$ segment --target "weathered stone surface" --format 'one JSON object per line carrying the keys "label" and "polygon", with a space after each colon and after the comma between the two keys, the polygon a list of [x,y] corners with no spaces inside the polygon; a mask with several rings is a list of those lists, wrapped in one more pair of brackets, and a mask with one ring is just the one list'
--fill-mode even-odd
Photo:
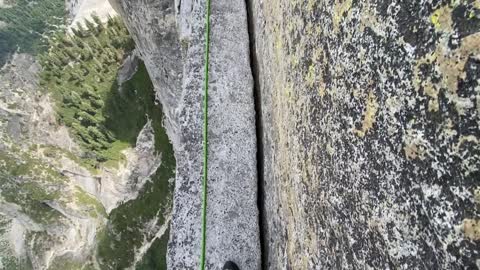
{"label": "weathered stone surface", "polygon": [[[226,260],[234,260],[244,269],[258,269],[260,265],[259,230],[258,226],[256,160],[256,149],[253,96],[253,83],[249,63],[248,39],[245,2],[229,0],[212,2],[212,25],[209,122],[209,177],[207,227],[207,269],[220,269]],[[204,27],[205,1],[191,1],[137,1],[118,0],[111,3],[121,13],[135,39],[138,48],[156,88],[157,94],[166,115],[166,125],[174,145],[177,168],[174,204],[168,258],[168,269],[195,269],[199,266],[201,231],[201,214],[202,114],[204,47]]]}
{"label": "weathered stone surface", "polygon": [[265,206],[264,225],[267,269],[476,269],[480,266],[479,207],[479,153],[480,7],[478,1],[432,1],[327,1],[251,0],[260,93],[261,97],[265,168],[264,175]]}

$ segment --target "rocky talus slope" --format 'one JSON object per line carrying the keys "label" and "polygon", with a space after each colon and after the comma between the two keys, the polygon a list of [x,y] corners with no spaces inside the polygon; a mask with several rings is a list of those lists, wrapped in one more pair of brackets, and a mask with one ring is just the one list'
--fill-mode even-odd
{"label": "rocky talus slope", "polygon": [[[230,259],[238,262],[242,269],[258,269],[260,265],[260,250],[257,201],[256,147],[253,84],[249,61],[249,49],[245,3],[241,1],[215,1],[212,5],[212,27],[209,126],[209,181],[207,225],[207,269],[220,269],[224,262]],[[135,40],[138,49],[148,69],[167,118],[167,130],[173,143],[177,165],[176,173],[174,203],[168,258],[168,269],[195,269],[199,266],[201,225],[200,211],[201,203],[202,129],[203,43],[205,2],[191,1],[142,1],[136,2],[119,0],[110,2],[124,19]]]}

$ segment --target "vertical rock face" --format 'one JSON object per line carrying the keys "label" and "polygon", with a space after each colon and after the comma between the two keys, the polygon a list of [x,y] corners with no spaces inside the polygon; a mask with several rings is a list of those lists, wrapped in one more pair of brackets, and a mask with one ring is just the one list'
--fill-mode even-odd
{"label": "vertical rock face", "polygon": [[267,269],[458,269],[480,267],[479,157],[480,81],[480,7],[477,1],[363,1],[315,1],[265,0],[251,2],[252,27],[254,31],[262,114],[264,154],[265,234]]}
{"label": "vertical rock face", "polygon": [[[220,269],[226,260],[235,260],[242,269],[259,269],[260,257],[256,184],[256,148],[253,97],[253,83],[250,68],[245,2],[229,0],[212,2],[212,24],[210,74],[209,120],[209,162],[207,230],[207,269]],[[199,266],[201,229],[202,118],[204,30],[205,1],[191,1],[143,1],[111,0],[112,4],[125,20],[134,38],[156,88],[158,98],[162,103],[169,135],[173,142],[177,166],[174,203],[168,258],[168,269],[195,269]]]}

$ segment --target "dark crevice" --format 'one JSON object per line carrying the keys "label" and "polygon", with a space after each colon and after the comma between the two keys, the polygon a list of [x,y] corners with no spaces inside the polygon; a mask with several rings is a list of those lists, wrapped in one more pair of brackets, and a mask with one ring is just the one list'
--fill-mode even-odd
{"label": "dark crevice", "polygon": [[259,82],[259,69],[256,49],[255,36],[255,32],[254,13],[252,0],[246,0],[248,29],[250,50],[250,62],[254,85],[253,93],[254,95],[254,102],[256,117],[256,129],[257,149],[257,153],[256,157],[257,161],[257,168],[258,190],[257,203],[259,211],[259,233],[261,253],[261,269],[266,269],[267,261],[267,251],[265,235],[266,224],[265,217],[265,207],[264,200],[265,196],[264,183],[264,159],[262,113],[261,94]]}

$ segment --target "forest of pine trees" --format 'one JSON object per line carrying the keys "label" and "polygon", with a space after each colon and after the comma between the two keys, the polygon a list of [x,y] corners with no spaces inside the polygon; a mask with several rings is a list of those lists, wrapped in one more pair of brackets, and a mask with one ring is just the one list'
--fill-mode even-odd
{"label": "forest of pine trees", "polygon": [[76,29],[71,30],[74,33],[58,32],[48,40],[49,50],[45,53],[38,56],[43,69],[40,84],[50,92],[56,101],[56,109],[60,122],[71,128],[72,133],[85,151],[85,158],[93,167],[100,162],[121,159],[119,151],[127,145],[135,142],[135,135],[131,136],[125,135],[125,131],[119,129],[122,125],[117,121],[128,121],[121,118],[129,118],[128,106],[124,104],[126,100],[118,90],[116,81],[117,73],[125,53],[132,50],[134,45],[125,26],[119,18],[110,18],[105,26],[98,17],[92,15],[92,21],[86,19],[84,24],[78,24]]}
{"label": "forest of pine trees", "polygon": [[14,1],[7,1],[6,4],[13,4],[8,8],[0,8],[0,20],[7,25],[0,29],[0,67],[4,64],[7,58],[11,53],[15,52],[18,47],[19,52],[24,52],[34,54],[44,51],[46,47],[44,41],[43,35],[49,31],[55,28],[63,23],[65,14],[65,0],[44,0],[40,1],[24,0],[16,0]]}

